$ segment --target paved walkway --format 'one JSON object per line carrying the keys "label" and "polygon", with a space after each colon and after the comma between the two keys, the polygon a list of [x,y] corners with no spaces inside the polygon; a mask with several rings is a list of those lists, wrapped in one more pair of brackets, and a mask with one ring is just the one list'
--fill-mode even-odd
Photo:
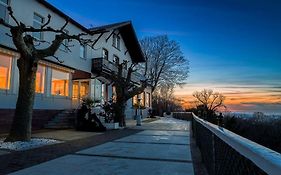
{"label": "paved walkway", "polygon": [[189,122],[181,121],[170,118],[166,118],[150,123],[145,123],[140,127],[133,127],[133,129],[138,129],[145,130],[135,134],[115,140],[96,146],[70,154],[35,166],[12,173],[17,175],[26,174],[32,175],[38,174],[42,175],[57,174],[84,174],[107,175],[117,174],[119,175],[130,174],[139,175],[137,174],[154,175],[169,174],[186,175],[193,174],[193,167],[190,150],[189,141]]}

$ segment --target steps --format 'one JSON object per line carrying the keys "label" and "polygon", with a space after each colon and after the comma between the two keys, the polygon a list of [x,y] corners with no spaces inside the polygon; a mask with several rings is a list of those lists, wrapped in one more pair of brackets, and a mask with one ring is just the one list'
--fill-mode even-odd
{"label": "steps", "polygon": [[45,128],[50,129],[63,129],[74,128],[75,126],[75,120],[76,116],[74,110],[64,110],[56,115],[49,121],[48,122],[45,126]]}

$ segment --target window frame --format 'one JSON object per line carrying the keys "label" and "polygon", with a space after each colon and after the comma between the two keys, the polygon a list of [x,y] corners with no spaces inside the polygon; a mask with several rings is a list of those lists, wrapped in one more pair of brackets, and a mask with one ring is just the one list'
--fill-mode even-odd
{"label": "window frame", "polygon": [[4,21],[7,22],[9,21],[9,15],[7,7],[10,5],[10,0],[7,0],[7,4],[3,3],[5,2],[0,1],[0,5],[3,5],[5,8],[5,14]]}
{"label": "window frame", "polygon": [[[37,70],[38,71],[39,66],[43,67],[44,71],[43,69],[43,74],[41,75],[41,79],[43,76],[43,80],[42,78],[41,83],[43,87],[39,88],[41,89],[42,88],[43,89],[42,92],[37,92],[36,90],[36,86],[35,89],[35,93],[38,94],[44,94],[46,90],[46,86],[45,88],[46,82],[46,78],[47,72],[46,74],[47,69],[48,68],[44,65],[39,64]],[[35,87],[36,85],[37,77],[36,76],[35,83]]]}
{"label": "window frame", "polygon": [[7,68],[7,72],[8,71],[6,75],[6,84],[7,84],[5,88],[0,88],[0,91],[10,91],[11,89],[12,81],[12,77],[13,61],[13,56],[5,54],[5,53],[0,52],[0,54],[8,57],[9,59],[9,67],[4,67]]}
{"label": "window frame", "polygon": [[[35,29],[34,24],[35,23],[36,23],[40,25],[42,27],[44,23],[45,19],[43,16],[36,12],[34,12],[33,15],[33,24],[32,25]],[[44,40],[44,36],[43,32],[32,32],[32,37],[34,37],[36,39],[40,40]],[[42,22],[41,22],[36,19],[35,20],[35,16],[36,16],[42,19]],[[38,33],[40,34],[40,38],[36,38],[38,37],[33,34]]]}
{"label": "window frame", "polygon": [[[64,39],[60,45],[59,49],[62,51],[66,52],[67,54],[68,50],[67,47],[69,43],[70,40],[68,39]],[[69,34],[69,31],[65,29],[63,31],[67,34]]]}
{"label": "window frame", "polygon": [[[119,65],[120,61],[120,59],[117,55],[113,55],[113,63],[117,65]],[[117,59],[118,61],[119,62],[116,61]]]}
{"label": "window frame", "polygon": [[[70,76],[70,72],[59,70],[61,69],[52,68],[51,71],[52,72],[51,79],[51,94],[52,96],[63,97],[69,97],[70,93],[70,87],[71,81]],[[68,75],[67,78],[68,78],[67,80],[68,82],[64,84],[64,95],[56,94],[53,93],[53,71],[61,72],[64,73]]]}
{"label": "window frame", "polygon": [[112,46],[118,50],[120,50],[120,42],[121,38],[120,37],[118,33],[118,35],[114,33],[113,35],[113,39]]}
{"label": "window frame", "polygon": [[[87,55],[87,49],[86,45],[80,44],[80,49],[79,47],[80,51],[79,49],[80,53],[79,51],[79,57],[82,59],[86,59]],[[81,53],[81,48],[83,48],[83,55],[81,55],[82,51]]]}
{"label": "window frame", "polygon": [[[109,58],[109,53],[107,49],[103,48],[102,51],[102,58],[108,60]],[[108,53],[106,54],[105,54],[103,53]],[[106,55],[106,58],[105,56]]]}

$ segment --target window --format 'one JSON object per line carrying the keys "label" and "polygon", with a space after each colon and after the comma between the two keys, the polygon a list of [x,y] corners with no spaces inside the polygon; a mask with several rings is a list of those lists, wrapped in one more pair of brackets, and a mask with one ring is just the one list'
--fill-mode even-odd
{"label": "window", "polygon": [[68,96],[69,82],[69,73],[68,73],[53,69],[52,72],[52,84],[51,91],[52,95]]}
{"label": "window", "polygon": [[134,106],[136,105],[137,107],[138,103],[138,95],[135,95],[132,100],[133,107]]}
{"label": "window", "polygon": [[113,47],[114,47],[119,50],[120,50],[120,38],[117,34],[113,34]]}
{"label": "window", "polygon": [[8,4],[8,0],[0,0],[0,19],[4,19],[4,21],[7,21],[8,19],[8,9],[7,11]]}
{"label": "window", "polygon": [[78,97],[79,93],[78,95],[79,89],[79,82],[78,81],[74,81],[73,84],[73,97],[74,99],[78,99],[79,95]]}
{"label": "window", "polygon": [[[60,46],[60,49],[66,52],[68,51],[68,48],[67,48],[69,41],[68,39],[64,39]],[[67,34],[70,33],[66,30],[62,30]]]}
{"label": "window", "polygon": [[113,62],[117,65],[119,65],[119,56],[118,58],[115,54],[113,57]]}
{"label": "window", "polygon": [[5,55],[0,54],[0,89],[2,89],[6,90],[10,88],[10,77],[11,67],[12,57]]}
{"label": "window", "polygon": [[146,105],[144,106],[149,107],[150,107],[150,93],[146,93],[145,101]]}
{"label": "window", "polygon": [[105,49],[102,50],[102,55],[103,59],[109,60],[108,59],[108,51]]}
{"label": "window", "polygon": [[89,82],[87,81],[83,81],[85,82],[81,82],[80,87],[80,97],[82,98],[88,95],[89,91]]}
{"label": "window", "polygon": [[141,106],[145,106],[145,92],[142,92],[144,93],[139,94],[141,98]]}
{"label": "window", "polygon": [[86,59],[86,46],[84,45],[80,45],[80,58]]}
{"label": "window", "polygon": [[[34,12],[33,23],[33,27],[36,29],[40,29],[42,26],[44,22],[44,18],[39,15],[35,13]],[[43,33],[41,32],[32,32],[33,37],[39,40],[43,40]]]}
{"label": "window", "polygon": [[36,73],[36,80],[35,84],[36,84],[35,88],[35,92],[38,93],[44,93],[44,89],[45,73],[45,67],[41,65],[39,65]]}
{"label": "window", "polygon": [[112,89],[112,101],[115,102],[116,102],[117,95],[116,94],[116,88],[113,84]]}

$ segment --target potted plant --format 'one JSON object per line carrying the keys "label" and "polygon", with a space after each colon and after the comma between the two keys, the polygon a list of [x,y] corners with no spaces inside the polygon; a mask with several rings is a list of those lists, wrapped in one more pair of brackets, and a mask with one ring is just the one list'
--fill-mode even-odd
{"label": "potted plant", "polygon": [[103,115],[105,119],[105,123],[104,124],[107,129],[117,129],[119,128],[119,124],[118,122],[114,122],[114,113],[113,108],[114,102],[113,104],[112,100],[107,101],[109,102],[105,102],[105,103],[102,107],[104,111]]}

